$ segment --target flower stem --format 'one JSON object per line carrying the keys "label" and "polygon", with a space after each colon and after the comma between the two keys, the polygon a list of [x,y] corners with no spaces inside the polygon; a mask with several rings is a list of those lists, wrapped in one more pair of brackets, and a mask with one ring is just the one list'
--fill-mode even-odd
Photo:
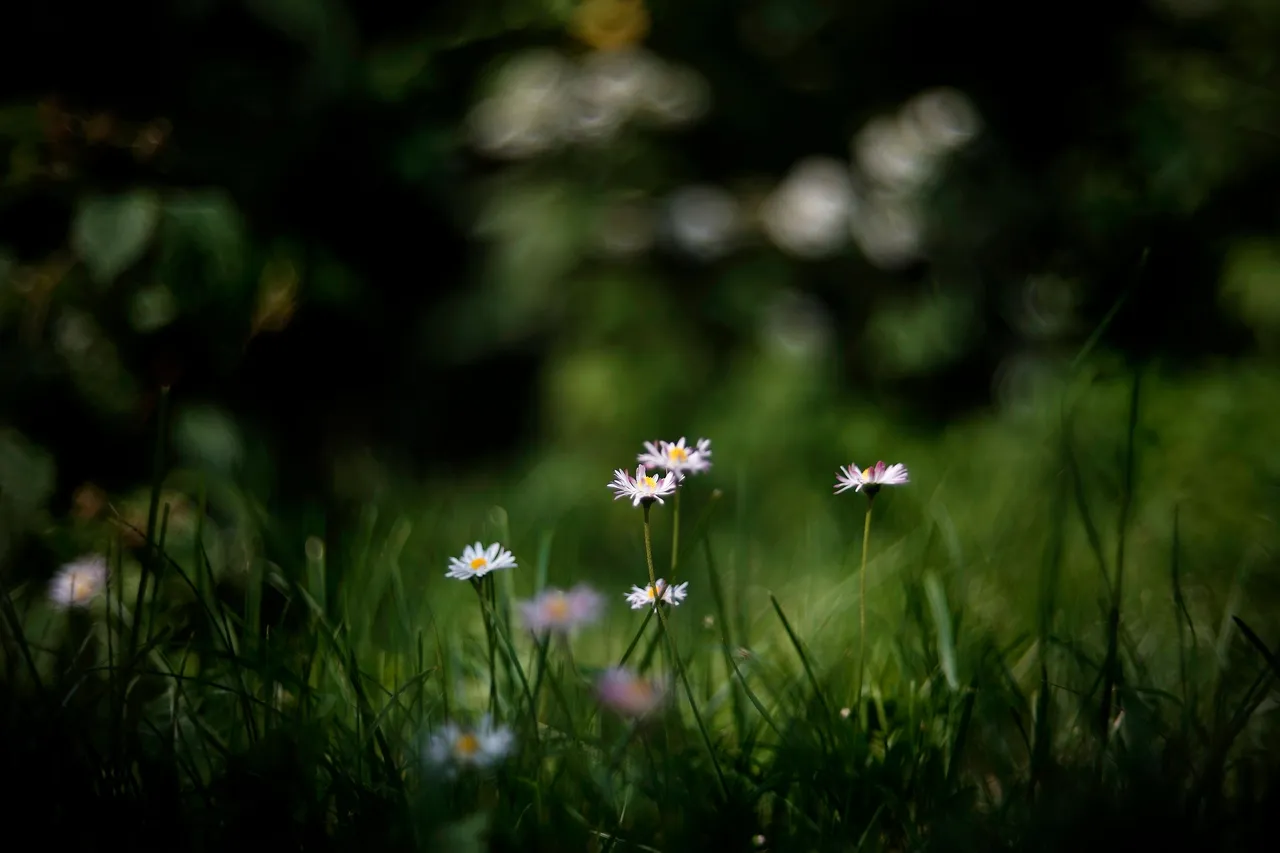
{"label": "flower stem", "polygon": [[549,635],[545,634],[537,638],[537,668],[531,702],[531,713],[536,727],[539,714],[539,702],[541,689],[545,675],[547,663],[547,657],[550,641]]}
{"label": "flower stem", "polygon": [[680,501],[682,488],[678,486],[674,496],[672,545],[669,576],[668,574],[668,580],[674,582],[678,558],[679,541],[680,533]]}
{"label": "flower stem", "polygon": [[857,679],[857,699],[860,716],[863,703],[862,696],[867,638],[866,615],[866,577],[872,513],[873,497],[868,497],[864,523],[864,533],[862,547],[860,578],[859,611],[859,649]]}
{"label": "flower stem", "polygon": [[493,621],[493,608],[487,594],[491,584],[491,576],[478,578],[473,584],[479,598],[484,621],[488,650],[488,661],[490,681],[489,692],[489,715],[494,715],[496,711],[497,688],[496,683],[496,649],[494,632],[495,628]]}
{"label": "flower stem", "polygon": [[[644,539],[646,561],[650,584],[653,587],[656,583],[656,579],[653,561],[652,552],[650,517],[651,502],[644,502],[643,507]],[[655,595],[658,591],[655,588]]]}

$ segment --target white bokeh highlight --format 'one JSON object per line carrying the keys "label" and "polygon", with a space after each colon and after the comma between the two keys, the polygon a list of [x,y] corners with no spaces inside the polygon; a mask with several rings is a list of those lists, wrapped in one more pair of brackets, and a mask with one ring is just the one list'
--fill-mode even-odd
{"label": "white bokeh highlight", "polygon": [[812,157],[797,163],[785,179],[763,203],[760,213],[761,225],[769,239],[785,252],[804,258],[818,258],[828,256],[838,251],[847,243],[851,210],[854,206],[853,186],[847,167],[841,162],[831,158]]}

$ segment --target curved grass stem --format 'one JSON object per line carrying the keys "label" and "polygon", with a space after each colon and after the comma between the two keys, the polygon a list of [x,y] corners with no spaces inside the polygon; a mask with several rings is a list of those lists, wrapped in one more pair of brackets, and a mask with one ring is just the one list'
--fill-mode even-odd
{"label": "curved grass stem", "polygon": [[655,609],[658,614],[662,632],[667,643],[670,654],[691,709],[697,726],[705,744],[715,772],[722,796],[728,798],[727,786],[708,731],[697,705],[691,686],[687,678],[683,664],[679,655],[664,612],[660,603]]}

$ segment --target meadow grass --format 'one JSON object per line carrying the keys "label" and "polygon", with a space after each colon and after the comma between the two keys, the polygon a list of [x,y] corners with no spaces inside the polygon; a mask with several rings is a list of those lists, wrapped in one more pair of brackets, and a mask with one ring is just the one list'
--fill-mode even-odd
{"label": "meadow grass", "polygon": [[[260,559],[217,533],[211,507],[243,506],[198,476],[166,471],[159,452],[144,527],[117,520],[103,550],[112,569],[105,593],[84,609],[50,609],[33,586],[2,595],[4,774],[13,783],[5,808],[66,846],[200,849],[655,850],[1072,850],[1166,844],[1198,849],[1253,849],[1266,843],[1280,757],[1270,713],[1280,664],[1268,626],[1244,621],[1239,577],[1213,613],[1187,593],[1182,511],[1175,507],[1165,536],[1131,541],[1141,464],[1142,382],[1126,377],[1110,491],[1102,497],[1067,414],[1046,450],[1044,486],[1021,502],[1031,534],[1011,518],[1009,537],[1033,539],[1036,561],[1000,566],[1001,551],[967,555],[944,509],[907,533],[894,527],[895,497],[877,498],[877,521],[865,526],[861,496],[840,496],[850,532],[843,541],[803,527],[799,552],[842,568],[837,579],[819,585],[800,565],[757,569],[781,550],[746,520],[742,505],[756,490],[687,482],[678,535],[673,502],[651,508],[653,549],[638,510],[614,505],[634,526],[633,554],[610,597],[644,577],[646,556],[658,576],[691,583],[690,599],[679,607],[630,612],[615,599],[604,621],[566,642],[540,641],[524,629],[513,605],[558,577],[591,576],[577,528],[535,530],[517,568],[423,594],[417,557],[406,557],[415,521],[367,507],[352,528],[295,542],[258,516]],[[512,753],[489,770],[448,774],[426,760],[429,738],[450,721],[470,724],[486,714],[515,735]],[[670,680],[669,702],[662,712],[633,721],[600,706],[594,687],[604,669],[619,664]],[[975,560],[1018,575],[1034,593],[1023,609],[973,588]],[[485,518],[487,541],[512,542],[506,511]]]}

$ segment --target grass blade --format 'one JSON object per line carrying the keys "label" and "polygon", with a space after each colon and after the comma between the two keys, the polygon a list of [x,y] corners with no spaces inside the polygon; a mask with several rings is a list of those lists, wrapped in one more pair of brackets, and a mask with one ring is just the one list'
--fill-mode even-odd
{"label": "grass blade", "polygon": [[1233,615],[1233,620],[1242,633],[1261,655],[1271,668],[1274,675],[1280,678],[1280,660],[1255,633],[1250,626],[1237,616]]}
{"label": "grass blade", "polygon": [[774,594],[770,591],[769,595],[771,603],[802,663],[804,669],[817,698],[824,710],[828,721],[831,715],[831,708],[814,672],[808,657]]}
{"label": "grass blade", "polygon": [[925,592],[936,628],[938,651],[942,670],[950,689],[954,691],[959,689],[956,656],[951,616],[942,585],[935,572],[927,571],[923,580]]}

